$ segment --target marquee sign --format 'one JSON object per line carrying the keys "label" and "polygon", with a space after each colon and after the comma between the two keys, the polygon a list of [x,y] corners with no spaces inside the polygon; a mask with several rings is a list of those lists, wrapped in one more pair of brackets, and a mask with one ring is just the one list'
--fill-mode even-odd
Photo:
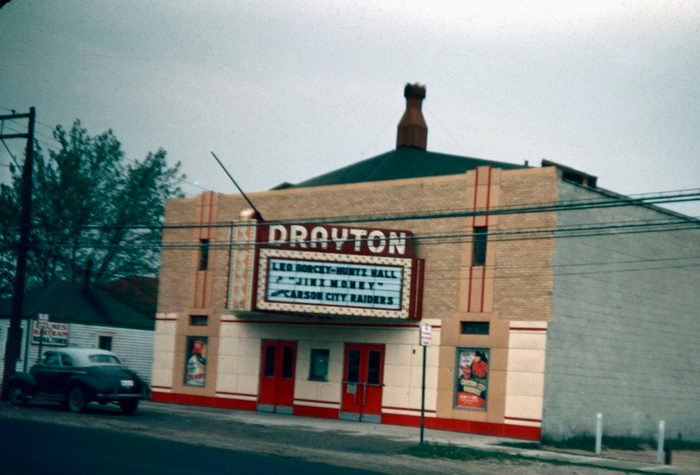
{"label": "marquee sign", "polygon": [[259,244],[256,261],[256,283],[254,309],[279,312],[412,319],[420,318],[422,288],[423,260],[412,258],[411,233],[407,231],[391,231],[375,229],[301,225],[272,225],[261,227],[257,240]]}
{"label": "marquee sign", "polygon": [[345,253],[368,255],[402,257],[411,257],[413,253],[412,242],[413,234],[409,231],[403,231],[320,225],[295,225],[274,224],[267,226],[263,226],[259,228],[260,233],[258,241],[265,245],[279,248],[313,250],[324,252]]}

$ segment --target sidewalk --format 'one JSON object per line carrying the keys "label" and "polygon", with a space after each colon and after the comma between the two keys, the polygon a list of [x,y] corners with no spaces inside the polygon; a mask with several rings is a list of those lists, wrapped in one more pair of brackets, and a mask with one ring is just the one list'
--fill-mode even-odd
{"label": "sidewalk", "polygon": [[[369,437],[416,446],[419,442],[419,428],[345,421],[243,411],[149,402],[144,404],[144,409],[171,414],[177,414],[187,417],[193,417],[270,427],[290,428],[298,427],[310,432],[347,435],[363,438]],[[426,442],[498,452],[544,460],[552,460],[608,469],[657,473],[700,474],[700,470],[669,465],[660,465],[643,461],[624,460],[583,455],[555,451],[512,448],[498,445],[502,443],[522,443],[523,440],[426,429],[423,436]]]}

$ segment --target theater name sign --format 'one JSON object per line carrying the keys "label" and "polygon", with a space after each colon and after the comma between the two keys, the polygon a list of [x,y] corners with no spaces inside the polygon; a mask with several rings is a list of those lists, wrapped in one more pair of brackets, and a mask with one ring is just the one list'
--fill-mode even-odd
{"label": "theater name sign", "polygon": [[404,231],[317,225],[293,225],[274,224],[258,227],[257,266],[255,309],[264,311],[408,319],[420,319],[424,260],[413,258],[412,232]]}

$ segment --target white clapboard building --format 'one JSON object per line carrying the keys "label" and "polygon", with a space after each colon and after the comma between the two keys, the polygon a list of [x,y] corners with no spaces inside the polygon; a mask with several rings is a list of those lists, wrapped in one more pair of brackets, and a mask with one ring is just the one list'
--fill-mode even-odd
{"label": "white clapboard building", "polygon": [[[101,288],[86,288],[81,284],[58,281],[26,292],[24,302],[24,314],[32,319],[23,319],[21,355],[17,363],[17,371],[25,371],[37,362],[41,351],[59,347],[103,348],[116,353],[132,369],[146,380],[150,382],[153,350],[154,314],[144,302],[144,292],[134,292],[134,284],[143,284],[145,278],[126,278]],[[11,299],[5,299],[0,302],[0,345],[3,350],[0,355],[0,361],[4,360],[4,350],[8,333]],[[155,284],[146,286],[155,289]]]}

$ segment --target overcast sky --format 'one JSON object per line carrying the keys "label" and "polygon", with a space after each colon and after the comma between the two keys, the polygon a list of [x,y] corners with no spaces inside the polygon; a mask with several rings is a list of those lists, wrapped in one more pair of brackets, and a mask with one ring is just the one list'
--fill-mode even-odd
{"label": "overcast sky", "polygon": [[[246,191],[263,191],[285,181],[297,182],[395,148],[396,127],[404,108],[403,87],[406,82],[421,82],[428,88],[423,111],[429,127],[428,150],[508,162],[538,164],[543,157],[599,176],[599,186],[626,194],[700,188],[700,1],[454,1],[357,1],[14,0],[0,10],[0,107],[25,111],[32,105],[38,109],[38,139],[51,144],[49,125],[69,125],[78,117],[93,136],[111,127],[132,159],[163,147],[172,161],[181,161],[189,181],[226,194],[236,191],[208,152],[213,149]],[[692,215],[700,215],[700,204],[675,208]],[[0,165],[11,159],[0,147]],[[189,195],[202,190],[187,184]],[[0,166],[0,175],[7,176],[8,168]]]}

